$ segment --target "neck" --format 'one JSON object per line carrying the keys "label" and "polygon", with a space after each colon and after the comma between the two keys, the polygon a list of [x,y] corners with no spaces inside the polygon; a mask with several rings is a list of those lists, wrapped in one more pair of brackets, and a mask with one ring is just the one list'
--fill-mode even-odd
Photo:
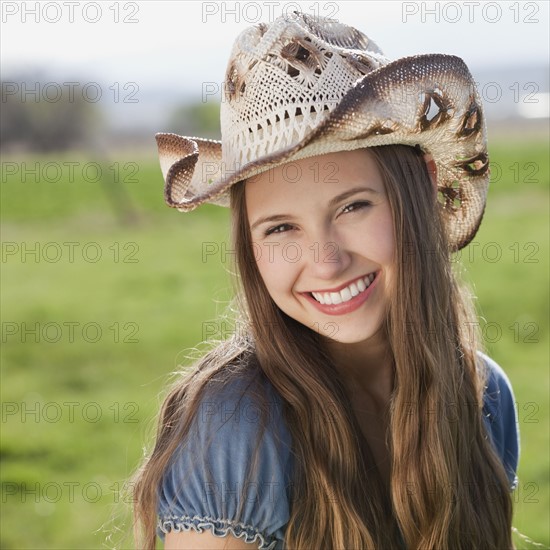
{"label": "neck", "polygon": [[327,349],[344,384],[352,401],[359,400],[374,412],[385,412],[388,405],[393,387],[393,360],[385,330],[381,327],[370,339],[359,343],[347,344],[331,340],[327,342]]}

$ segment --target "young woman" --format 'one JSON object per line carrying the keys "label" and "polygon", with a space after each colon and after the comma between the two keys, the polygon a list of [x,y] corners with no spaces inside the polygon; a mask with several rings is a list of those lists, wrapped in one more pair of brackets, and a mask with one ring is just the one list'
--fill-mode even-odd
{"label": "young woman", "polygon": [[450,253],[470,243],[483,216],[488,180],[485,122],[479,96],[462,60],[446,55],[420,55],[389,62],[374,43],[361,32],[336,21],[297,14],[246,30],[235,43],[226,75],[221,142],[163,134],[157,135],[168,204],[186,212],[206,202],[231,206],[241,316],[234,335],[210,351],[174,386],[163,405],[155,448],[137,475],[135,497],[140,547],[154,548],[157,533],[165,539],[165,548],[499,549],[511,548],[512,491],[519,454],[513,391],[502,369],[480,351],[469,294],[460,288],[451,269]]}

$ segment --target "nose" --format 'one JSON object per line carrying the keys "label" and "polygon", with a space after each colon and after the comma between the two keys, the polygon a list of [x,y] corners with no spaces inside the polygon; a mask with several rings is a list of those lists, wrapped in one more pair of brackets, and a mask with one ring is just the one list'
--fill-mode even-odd
{"label": "nose", "polygon": [[308,245],[307,264],[306,268],[310,277],[322,280],[334,280],[338,278],[341,273],[345,272],[351,263],[351,255],[345,244],[345,240],[338,235],[337,231],[325,230],[318,232]]}

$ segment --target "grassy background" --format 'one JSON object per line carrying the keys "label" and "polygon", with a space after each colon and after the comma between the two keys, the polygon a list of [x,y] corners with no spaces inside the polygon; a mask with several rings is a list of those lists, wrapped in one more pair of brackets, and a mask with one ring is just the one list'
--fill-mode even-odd
{"label": "grassy background", "polygon": [[[125,481],[141,459],[143,445],[149,437],[169,373],[193,353],[196,344],[212,336],[214,321],[230,297],[227,210],[209,206],[184,216],[166,209],[162,200],[162,182],[156,159],[145,156],[143,160],[102,159],[103,178],[96,182],[93,170],[83,176],[84,165],[97,159],[56,156],[62,175],[53,167],[36,179],[28,170],[44,168],[51,158],[3,158],[2,189],[2,523],[1,548],[97,548],[105,546],[129,547],[128,498],[124,495]],[[521,533],[545,547],[550,544],[549,503],[548,234],[548,143],[524,141],[520,143],[492,143],[493,178],[486,215],[475,242],[458,258],[476,293],[489,353],[504,367],[512,382],[518,404],[522,446],[514,525]],[[516,535],[517,548],[534,548],[530,542]],[[62,162],[77,162],[74,178]],[[215,253],[204,257],[205,242]],[[36,247],[39,258],[27,251]],[[226,327],[217,325],[223,337]]]}

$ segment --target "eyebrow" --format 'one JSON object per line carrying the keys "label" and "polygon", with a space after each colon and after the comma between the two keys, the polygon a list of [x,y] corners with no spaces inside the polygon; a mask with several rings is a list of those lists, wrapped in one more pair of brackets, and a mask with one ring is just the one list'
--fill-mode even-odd
{"label": "eyebrow", "polygon": [[[340,202],[352,196],[361,192],[366,192],[380,196],[380,192],[370,187],[355,187],[340,194],[334,197],[329,201],[328,206],[333,207]],[[289,214],[275,214],[259,218],[252,224],[250,230],[252,231],[260,225],[269,222],[275,222],[291,220],[295,217]]]}

